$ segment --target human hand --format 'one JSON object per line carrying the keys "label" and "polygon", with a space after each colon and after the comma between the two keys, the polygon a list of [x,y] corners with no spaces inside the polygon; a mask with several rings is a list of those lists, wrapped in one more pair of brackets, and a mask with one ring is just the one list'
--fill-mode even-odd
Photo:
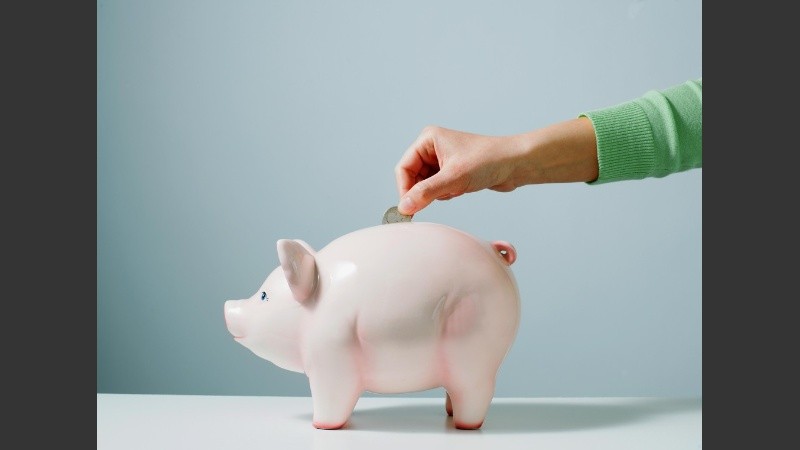
{"label": "human hand", "polygon": [[521,186],[529,184],[593,181],[598,177],[597,149],[593,125],[588,118],[582,117],[565,121],[526,133],[499,137],[480,135],[432,126],[426,127],[404,153],[395,167],[396,182],[400,200],[397,210],[402,214],[411,215],[426,207],[435,200],[447,200],[468,193],[486,189],[502,192],[509,192]]}
{"label": "human hand", "polygon": [[488,188],[497,191],[507,192],[515,189],[519,185],[514,176],[521,168],[513,166],[520,149],[514,146],[515,142],[514,137],[497,137],[474,134],[428,125],[420,134],[403,155],[395,168],[395,173],[398,191],[401,199],[398,205],[398,211],[403,214],[411,215],[424,208],[434,200],[446,200],[468,193]]}

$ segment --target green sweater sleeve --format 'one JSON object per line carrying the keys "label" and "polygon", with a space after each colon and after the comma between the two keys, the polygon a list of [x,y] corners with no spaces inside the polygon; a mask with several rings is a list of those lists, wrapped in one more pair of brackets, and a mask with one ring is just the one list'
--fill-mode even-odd
{"label": "green sweater sleeve", "polygon": [[596,135],[599,170],[598,179],[587,184],[600,184],[608,182],[666,176],[674,173],[702,167],[702,78],[658,91],[649,91],[639,98],[610,107],[582,113],[579,117],[587,117],[592,121]]}

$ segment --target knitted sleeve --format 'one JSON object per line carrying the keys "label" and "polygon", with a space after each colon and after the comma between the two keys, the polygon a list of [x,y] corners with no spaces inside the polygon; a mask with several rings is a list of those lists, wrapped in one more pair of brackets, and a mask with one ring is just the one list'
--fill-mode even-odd
{"label": "knitted sleeve", "polygon": [[599,170],[598,179],[587,184],[600,184],[609,182],[654,177],[663,177],[674,173],[702,167],[702,78],[658,91],[649,91],[639,98],[610,107],[582,113],[578,117],[587,117],[592,121],[596,135]]}

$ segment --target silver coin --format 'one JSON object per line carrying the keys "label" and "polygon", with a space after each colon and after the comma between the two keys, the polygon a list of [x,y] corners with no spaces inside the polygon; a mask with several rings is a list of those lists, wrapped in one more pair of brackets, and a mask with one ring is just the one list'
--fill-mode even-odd
{"label": "silver coin", "polygon": [[384,213],[382,223],[385,224],[403,222],[411,222],[413,215],[406,215],[399,213],[399,212],[396,206],[392,206]]}

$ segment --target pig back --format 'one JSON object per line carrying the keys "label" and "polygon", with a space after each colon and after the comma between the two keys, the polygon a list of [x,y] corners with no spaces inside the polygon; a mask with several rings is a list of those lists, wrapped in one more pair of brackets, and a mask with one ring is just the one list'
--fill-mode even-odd
{"label": "pig back", "polygon": [[515,279],[505,259],[488,243],[456,228],[434,223],[413,222],[381,225],[352,232],[333,241],[316,254],[319,273],[319,294],[316,314],[354,323],[362,339],[385,342],[402,341],[404,347],[416,340],[422,341],[448,332],[452,335],[475,334],[498,327],[508,329],[512,340],[519,318],[519,296]]}

